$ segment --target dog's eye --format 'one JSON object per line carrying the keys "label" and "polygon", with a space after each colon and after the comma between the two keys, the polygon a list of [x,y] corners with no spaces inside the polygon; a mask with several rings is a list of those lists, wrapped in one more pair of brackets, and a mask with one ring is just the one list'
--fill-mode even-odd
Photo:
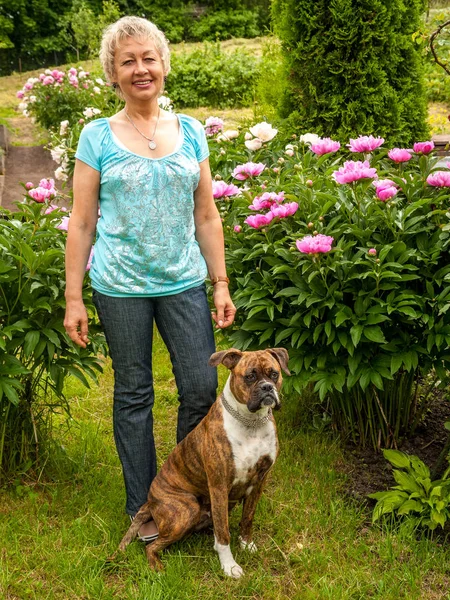
{"label": "dog's eye", "polygon": [[274,381],[277,381],[279,377],[279,373],[278,373],[274,371],[270,374],[270,378]]}
{"label": "dog's eye", "polygon": [[246,374],[244,378],[247,383],[251,383],[251,382],[255,381],[256,377],[257,376],[253,373],[247,375]]}

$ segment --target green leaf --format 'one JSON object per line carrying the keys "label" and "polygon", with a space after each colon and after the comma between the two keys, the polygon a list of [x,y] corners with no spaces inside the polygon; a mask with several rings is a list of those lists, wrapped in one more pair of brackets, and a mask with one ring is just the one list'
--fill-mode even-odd
{"label": "green leaf", "polygon": [[399,507],[397,511],[399,515],[409,514],[412,511],[419,512],[419,513],[423,510],[424,506],[422,503],[417,500],[412,499],[408,499]]}
{"label": "green leaf", "polygon": [[350,330],[350,334],[352,339],[353,345],[356,347],[359,343],[363,330],[363,326],[361,325],[354,325]]}
{"label": "green leaf", "polygon": [[383,455],[394,467],[406,469],[410,468],[410,457],[405,453],[397,450],[383,449]]}
{"label": "green leaf", "polygon": [[410,492],[414,492],[421,493],[421,488],[416,481],[413,476],[398,470],[394,470],[393,475],[395,480],[400,487],[404,490]]}
{"label": "green leaf", "polygon": [[40,331],[30,331],[25,334],[24,351],[25,357],[29,357],[33,352],[40,339]]}
{"label": "green leaf", "polygon": [[386,343],[386,341],[383,333],[380,327],[378,326],[370,326],[368,327],[364,327],[363,332],[365,337],[370,341],[378,343]]}

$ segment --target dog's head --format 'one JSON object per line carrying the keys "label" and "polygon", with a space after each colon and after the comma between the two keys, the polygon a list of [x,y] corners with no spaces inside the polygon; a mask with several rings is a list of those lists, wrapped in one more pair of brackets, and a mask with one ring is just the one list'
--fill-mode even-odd
{"label": "dog's head", "polygon": [[209,364],[215,366],[222,364],[231,371],[230,387],[233,394],[240,403],[245,404],[250,412],[255,412],[264,407],[280,408],[280,402],[278,394],[282,383],[282,371],[289,375],[288,362],[289,357],[286,348],[274,348],[261,351],[245,352],[233,348],[215,353],[210,357]]}

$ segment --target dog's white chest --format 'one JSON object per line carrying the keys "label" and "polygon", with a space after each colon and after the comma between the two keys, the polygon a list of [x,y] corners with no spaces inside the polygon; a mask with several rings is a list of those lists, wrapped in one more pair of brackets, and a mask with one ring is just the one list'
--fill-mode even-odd
{"label": "dog's white chest", "polygon": [[249,476],[252,472],[261,458],[267,455],[274,463],[277,455],[277,441],[274,424],[270,421],[255,431],[248,428],[241,424],[224,410],[224,428],[230,443],[235,467],[235,478],[232,485],[247,483]]}

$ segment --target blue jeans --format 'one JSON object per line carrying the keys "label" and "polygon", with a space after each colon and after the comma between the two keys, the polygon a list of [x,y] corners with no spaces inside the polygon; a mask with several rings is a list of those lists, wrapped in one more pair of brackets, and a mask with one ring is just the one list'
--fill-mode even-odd
{"label": "blue jeans", "polygon": [[153,414],[154,392],[152,372],[152,347],[153,327],[155,323],[169,351],[179,396],[177,432],[177,442],[181,441],[204,417],[215,400],[217,384],[217,370],[207,364],[210,355],[215,352],[214,337],[205,284],[178,294],[160,297],[113,297],[102,294],[94,290],[93,297],[109,348],[114,372],[114,400],[113,415],[114,437],[124,476],[127,497],[126,512],[133,516],[146,501],[149,488],[157,470],[156,455],[153,433]]}

